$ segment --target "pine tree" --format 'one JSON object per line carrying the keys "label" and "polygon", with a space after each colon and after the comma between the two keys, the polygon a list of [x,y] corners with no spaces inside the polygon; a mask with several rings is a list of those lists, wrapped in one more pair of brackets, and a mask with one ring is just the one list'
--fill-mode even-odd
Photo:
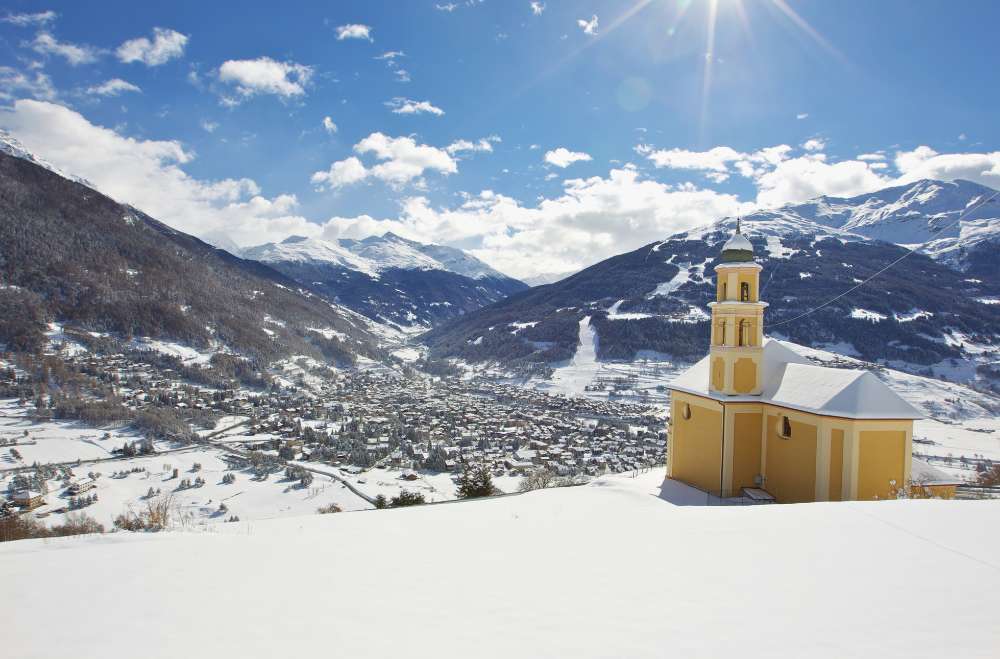
{"label": "pine tree", "polygon": [[465,462],[458,484],[457,494],[459,498],[465,499],[492,496],[495,491],[492,481],[492,475],[488,466],[484,462],[473,466]]}

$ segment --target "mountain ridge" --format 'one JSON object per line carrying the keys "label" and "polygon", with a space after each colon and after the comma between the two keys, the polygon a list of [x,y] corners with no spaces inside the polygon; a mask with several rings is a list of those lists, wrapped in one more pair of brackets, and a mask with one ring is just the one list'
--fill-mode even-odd
{"label": "mountain ridge", "polygon": [[502,299],[528,286],[501,273],[458,248],[415,242],[389,232],[381,236],[370,236],[361,240],[343,239],[334,241],[293,235],[278,243],[270,243],[242,250],[243,256],[265,263],[333,302],[347,307],[375,321],[405,328],[416,326],[429,327]]}
{"label": "mountain ridge", "polygon": [[[809,219],[801,208],[794,206],[747,215],[743,226],[762,267],[762,298],[769,302],[764,331],[806,346],[828,349],[911,372],[994,386],[1000,378],[997,348],[1000,344],[1000,279],[971,258],[994,245],[992,236],[978,242],[976,250],[966,250],[965,270],[953,261],[857,233],[860,221],[845,229],[844,208],[832,226]],[[556,364],[573,357],[577,348],[580,322],[585,318],[598,335],[598,359],[628,361],[647,351],[683,361],[703,356],[709,342],[707,305],[714,295],[712,267],[719,262],[721,247],[735,229],[735,218],[725,218],[597,263],[563,280],[531,289],[429,331],[424,337],[434,356],[519,367],[534,364]],[[950,195],[950,211],[914,215],[897,205],[882,215],[894,222],[901,216],[924,221],[944,215],[955,220],[969,201],[962,195]],[[893,204],[908,191],[941,193],[947,184],[916,182],[885,194]],[[910,255],[867,285],[857,286],[906,254]],[[788,321],[825,304],[850,289],[851,293],[793,322]],[[858,205],[869,209],[887,204],[883,198],[878,204],[862,199]],[[989,218],[992,208],[972,217],[973,221]]]}

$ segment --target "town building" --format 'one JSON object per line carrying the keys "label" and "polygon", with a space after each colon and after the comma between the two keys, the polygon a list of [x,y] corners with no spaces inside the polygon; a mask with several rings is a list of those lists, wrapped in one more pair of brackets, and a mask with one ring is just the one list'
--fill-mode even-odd
{"label": "town building", "polygon": [[738,222],[736,232],[724,246],[717,272],[716,301],[710,304],[712,317],[709,354],[671,382],[671,428],[667,451],[667,476],[723,498],[749,494],[782,502],[865,500],[894,497],[910,483],[913,421],[922,415],[869,371],[832,368],[813,364],[790,344],[763,337],[765,302],[760,299],[759,278],[761,266],[754,261],[753,246],[741,232]]}

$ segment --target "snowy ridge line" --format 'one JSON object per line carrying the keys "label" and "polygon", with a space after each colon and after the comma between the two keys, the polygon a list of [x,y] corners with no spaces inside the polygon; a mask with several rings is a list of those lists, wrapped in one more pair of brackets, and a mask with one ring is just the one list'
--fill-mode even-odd
{"label": "snowy ridge line", "polygon": [[510,279],[507,276],[462,250],[441,245],[421,243],[403,238],[389,232],[381,236],[371,236],[361,240],[312,238],[301,236],[291,236],[279,243],[267,243],[242,250],[242,256],[267,263],[286,261],[299,262],[326,263],[365,273],[375,278],[384,270],[395,268],[406,270],[440,270],[475,279]]}
{"label": "snowy ridge line", "polygon": [[[915,248],[910,248],[904,254],[867,278],[846,291],[807,311],[792,318],[766,324],[764,328],[780,326],[806,317],[844,297],[890,269],[917,251]],[[1000,195],[1000,191],[996,191],[984,200],[968,206],[958,218],[944,228],[947,228],[958,223],[967,215]]]}

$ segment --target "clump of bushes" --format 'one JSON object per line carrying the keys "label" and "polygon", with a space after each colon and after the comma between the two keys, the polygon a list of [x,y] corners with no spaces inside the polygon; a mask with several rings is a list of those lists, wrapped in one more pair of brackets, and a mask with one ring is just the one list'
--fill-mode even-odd
{"label": "clump of bushes", "polygon": [[169,526],[171,515],[171,508],[173,500],[171,496],[146,500],[144,509],[137,511],[130,508],[115,518],[114,525],[118,529],[128,531],[157,531],[165,529]]}
{"label": "clump of bushes", "polygon": [[71,513],[66,515],[64,524],[47,527],[32,517],[15,515],[0,519],[0,542],[37,538],[46,538],[98,533],[103,533],[106,529],[94,519],[83,513]]}

